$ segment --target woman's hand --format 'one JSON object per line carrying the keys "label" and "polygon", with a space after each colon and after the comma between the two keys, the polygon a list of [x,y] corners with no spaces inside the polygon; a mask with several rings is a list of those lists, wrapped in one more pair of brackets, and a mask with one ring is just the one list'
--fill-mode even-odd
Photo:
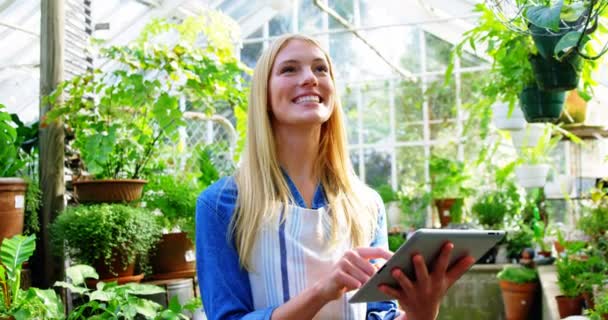
{"label": "woman's hand", "polygon": [[387,260],[392,256],[392,253],[384,249],[375,247],[369,247],[365,248],[358,248],[347,251],[342,257],[334,266],[333,271],[323,278],[318,281],[315,285],[315,292],[323,301],[328,302],[340,298],[345,292],[360,288],[376,271],[376,267],[370,263],[369,259],[377,259],[379,258]]}
{"label": "woman's hand", "polygon": [[419,320],[436,319],[438,314],[441,301],[449,287],[465,273],[475,262],[472,256],[463,257],[453,266],[448,271],[448,265],[453,247],[453,243],[446,243],[443,248],[430,273],[427,269],[424,259],[421,255],[417,255],[412,258],[415,269],[416,281],[411,281],[398,267],[390,271],[401,287],[397,289],[386,285],[380,285],[379,289],[384,293],[397,299],[400,305],[406,313],[407,319],[414,320]]}

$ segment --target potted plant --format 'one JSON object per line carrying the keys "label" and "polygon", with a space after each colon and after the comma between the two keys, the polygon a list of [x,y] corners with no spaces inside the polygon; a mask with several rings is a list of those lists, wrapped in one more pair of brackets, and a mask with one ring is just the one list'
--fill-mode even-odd
{"label": "potted plant", "polygon": [[[91,181],[75,181],[74,186],[76,196],[80,202],[112,202],[133,201],[141,195],[145,178],[151,168],[150,161],[156,157],[163,144],[176,142],[179,136],[177,129],[184,124],[179,100],[185,97],[196,110],[211,114],[219,104],[242,108],[246,100],[243,76],[249,71],[238,60],[234,52],[235,35],[232,23],[224,15],[210,12],[202,17],[189,17],[179,24],[156,20],[147,25],[138,39],[130,45],[109,47],[101,50],[101,55],[121,67],[111,72],[94,71],[63,82],[46,100],[55,107],[48,114],[49,119],[62,118],[74,136],[73,147],[78,150],[87,170],[97,180]],[[153,39],[173,30],[180,37],[173,45],[167,46]],[[202,44],[197,41],[200,34],[191,30],[201,30],[206,42]],[[119,186],[108,188],[107,183]],[[58,99],[61,94],[65,99]]]}
{"label": "potted plant", "polygon": [[583,267],[585,271],[580,274],[576,277],[579,283],[582,295],[585,301],[586,308],[594,308],[594,304],[593,287],[601,287],[606,277],[606,262],[602,256],[601,258],[601,252],[595,252],[595,254],[589,254],[587,258],[581,262],[585,265]]}
{"label": "potted plant", "polygon": [[27,319],[40,319],[59,320],[64,318],[64,309],[62,301],[52,289],[43,290],[36,288],[30,288],[24,291],[21,287],[21,273],[23,263],[29,259],[35,250],[35,236],[25,236],[17,235],[13,237],[5,239],[0,246],[0,297],[2,297],[2,301],[0,301],[0,319],[24,320]]}
{"label": "potted plant", "polygon": [[3,208],[0,214],[0,243],[6,238],[22,233],[24,221],[25,197],[27,186],[26,182],[22,177],[22,171],[26,164],[23,158],[23,154],[20,146],[22,141],[17,132],[17,124],[13,121],[13,117],[5,110],[5,106],[0,103],[0,144],[3,148],[0,148],[0,202]]}
{"label": "potted plant", "polygon": [[520,222],[513,229],[508,231],[506,243],[507,243],[507,255],[509,259],[514,260],[518,262],[524,249],[531,248],[533,244],[534,236],[532,229],[524,223]]}
{"label": "potted plant", "polygon": [[[566,2],[562,0],[557,2],[549,1],[534,2],[526,1],[521,2],[524,17],[539,54],[531,59],[535,69],[539,86],[549,90],[565,90],[578,88],[580,71],[584,68],[584,82],[588,83],[590,73],[597,65],[594,61],[606,52],[606,42],[602,35],[606,33],[606,29],[600,26],[600,17],[604,12],[606,6],[604,2],[594,0],[590,1],[576,0]],[[586,59],[583,63],[580,58]]]}
{"label": "potted plant", "polygon": [[194,299],[183,306],[178,302],[178,297],[174,296],[171,300],[169,308],[165,309],[159,304],[151,300],[152,296],[160,294],[164,295],[169,294],[162,288],[155,285],[134,283],[122,284],[102,282],[93,289],[87,287],[87,279],[99,279],[99,274],[89,265],[74,265],[66,269],[66,276],[69,282],[57,281],[53,286],[68,289],[73,293],[83,298],[85,302],[74,307],[67,316],[67,320],[93,319],[137,319],[141,318],[152,319],[191,319],[182,312],[186,310],[193,311],[201,307],[200,298]]}
{"label": "potted plant", "polygon": [[593,307],[586,310],[585,313],[591,320],[606,320],[608,317],[608,292],[604,292],[597,298]]}
{"label": "potted plant", "polygon": [[580,315],[582,310],[582,304],[583,300],[581,287],[577,278],[581,274],[586,271],[584,262],[573,257],[566,256],[559,259],[556,263],[558,285],[560,289],[561,295],[555,297],[556,301],[557,301],[560,318],[564,318],[573,315]]}
{"label": "potted plant", "polygon": [[461,223],[464,205],[464,197],[468,196],[472,191],[466,184],[470,178],[463,162],[435,156],[432,156],[430,160],[431,196],[437,208],[442,227],[447,226],[450,222]]}
{"label": "potted plant", "polygon": [[559,135],[551,138],[550,134],[551,131],[548,126],[545,130],[544,135],[538,142],[536,146],[529,148],[523,148],[519,150],[519,165],[515,168],[515,172],[519,185],[525,188],[543,187],[546,182],[549,169],[550,152],[554,149],[561,138]]}
{"label": "potted plant", "polygon": [[534,302],[535,293],[538,287],[538,274],[536,269],[523,267],[505,266],[497,275],[502,294],[503,301],[505,307],[506,319],[526,319],[531,307]]}
{"label": "potted plant", "polygon": [[496,103],[492,105],[492,117],[494,125],[496,128],[501,130],[516,131],[524,129],[527,123],[521,108],[509,108],[509,105],[505,103]]}
{"label": "potted plant", "polygon": [[97,204],[95,205],[82,205],[66,208],[51,225],[52,242],[56,253],[61,254],[64,248],[70,257],[79,263],[94,265],[102,280],[116,279],[119,283],[142,280],[143,274],[135,275],[136,260],[144,263],[150,249],[154,246],[160,237],[161,230],[153,214],[147,209],[134,207],[122,204]]}

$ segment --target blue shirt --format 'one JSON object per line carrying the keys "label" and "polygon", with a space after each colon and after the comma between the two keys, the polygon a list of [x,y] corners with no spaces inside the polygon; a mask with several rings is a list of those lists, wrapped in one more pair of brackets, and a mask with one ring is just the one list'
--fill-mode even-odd
{"label": "blue shirt", "polygon": [[[254,310],[248,271],[240,267],[238,253],[235,247],[234,239],[227,240],[227,231],[236,205],[237,195],[237,187],[233,177],[225,177],[208,187],[198,198],[196,209],[196,248],[197,268],[200,290],[206,315],[210,320],[221,319],[269,319],[276,306],[260,310]],[[367,320],[393,320],[399,313],[393,301],[384,302],[368,303],[367,310]],[[387,244],[386,224],[383,209],[378,220],[378,226],[373,240],[370,246],[379,246]],[[327,205],[327,201],[322,187],[319,183],[315,192],[312,203],[312,209],[317,209]],[[302,207],[307,207],[303,198],[290,178],[284,174],[296,205]]]}

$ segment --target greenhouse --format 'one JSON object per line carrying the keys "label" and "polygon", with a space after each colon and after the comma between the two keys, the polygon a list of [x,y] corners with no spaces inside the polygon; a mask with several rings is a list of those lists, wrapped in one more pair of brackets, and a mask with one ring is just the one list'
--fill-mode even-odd
{"label": "greenhouse", "polygon": [[255,0],[0,0],[0,320],[43,319],[438,319],[608,319],[608,58],[608,0]]}

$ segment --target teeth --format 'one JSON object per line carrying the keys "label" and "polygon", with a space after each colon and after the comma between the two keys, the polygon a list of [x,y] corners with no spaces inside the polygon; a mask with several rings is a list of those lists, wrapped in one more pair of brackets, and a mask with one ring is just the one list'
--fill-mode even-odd
{"label": "teeth", "polygon": [[319,96],[311,95],[309,96],[305,96],[297,98],[295,102],[297,103],[308,102],[314,102],[318,103],[320,100]]}

